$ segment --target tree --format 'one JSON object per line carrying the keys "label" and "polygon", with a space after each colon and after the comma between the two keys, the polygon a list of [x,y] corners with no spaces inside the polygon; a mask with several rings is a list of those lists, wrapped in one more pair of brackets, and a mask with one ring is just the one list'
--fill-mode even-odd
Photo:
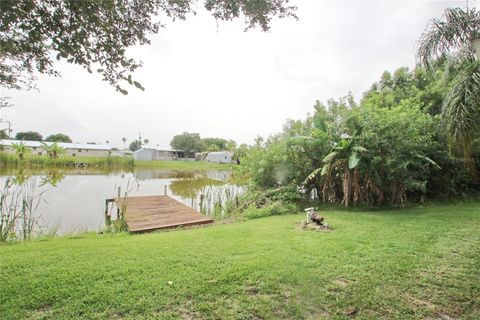
{"label": "tree", "polygon": [[[227,140],[220,138],[203,138],[202,141],[203,145],[209,150],[207,151],[216,151],[225,150],[226,148]],[[212,150],[209,149],[214,149]]]}
{"label": "tree", "polygon": [[203,151],[205,147],[198,133],[191,133],[185,132],[181,134],[174,136],[169,145],[174,149],[179,150],[183,150],[187,155],[192,156],[197,152]]}
{"label": "tree", "polygon": [[[0,41],[3,55],[0,59],[0,86],[16,89],[33,86],[35,72],[57,76],[59,72],[54,69],[54,59],[61,60],[80,65],[90,73],[94,70],[119,91],[124,94],[129,93],[120,86],[127,83],[143,90],[142,85],[132,79],[131,74],[142,64],[126,56],[126,48],[150,43],[149,36],[157,33],[164,25],[157,17],[162,16],[182,20],[194,12],[198,1],[192,0],[175,1],[170,0],[127,1],[109,0],[104,1],[82,0],[52,0],[46,1],[24,0],[1,0],[0,5]],[[222,0],[202,0],[204,7],[212,14],[215,19],[227,21],[241,16],[245,18],[247,29],[258,27],[265,31],[269,29],[271,19],[275,16],[282,17],[295,16],[296,7],[288,5],[289,0],[246,0],[242,1]]]}
{"label": "tree", "polygon": [[472,176],[476,176],[475,162],[472,158],[472,145],[476,138],[480,137],[480,61],[475,59],[475,51],[472,40],[480,41],[480,12],[473,8],[464,10],[460,8],[445,9],[444,19],[432,19],[419,40],[417,55],[423,65],[432,70],[432,61],[440,55],[449,55],[449,65],[455,67],[461,71],[454,79],[451,88],[443,102],[442,115],[451,148],[462,150],[465,160],[465,164]]}
{"label": "tree", "polygon": [[124,136],[122,139],[123,145],[124,145],[123,150],[125,150],[125,145],[127,140]]}
{"label": "tree", "polygon": [[244,157],[247,155],[249,148],[247,144],[241,144],[241,145],[237,147],[234,151],[233,160],[234,160],[238,163],[240,163],[243,157]]}
{"label": "tree", "polygon": [[141,149],[142,146],[141,141],[137,140],[135,140],[131,142],[129,146],[129,149],[133,152],[138,150]]}
{"label": "tree", "polygon": [[149,139],[144,139],[143,141],[146,146],[149,142]]}
{"label": "tree", "polygon": [[68,135],[59,133],[58,134],[54,134],[47,137],[44,141],[51,142],[59,142],[68,143],[72,143],[72,141]]}
{"label": "tree", "polygon": [[233,140],[229,140],[226,142],[225,149],[231,151],[235,151],[236,147],[236,142]]}
{"label": "tree", "polygon": [[40,133],[33,131],[28,131],[26,132],[18,132],[15,137],[16,140],[35,141],[42,141],[43,137]]}
{"label": "tree", "polygon": [[65,153],[65,149],[59,146],[57,142],[53,142],[55,143],[49,144],[43,143],[44,150],[46,151],[48,156],[53,159],[55,159],[64,155]]}
{"label": "tree", "polygon": [[30,150],[25,144],[21,143],[17,144],[13,143],[12,146],[14,150],[16,155],[18,156],[20,160],[23,160],[25,155],[31,152],[30,151]]}
{"label": "tree", "polygon": [[208,146],[207,149],[208,152],[214,152],[222,150],[217,146],[219,145],[213,144],[212,144]]}

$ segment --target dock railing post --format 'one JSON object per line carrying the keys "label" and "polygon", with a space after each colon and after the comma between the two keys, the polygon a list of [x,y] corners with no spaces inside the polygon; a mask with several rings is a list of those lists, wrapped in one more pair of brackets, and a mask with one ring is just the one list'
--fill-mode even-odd
{"label": "dock railing post", "polygon": [[166,197],[167,193],[167,187],[165,184],[164,189],[164,194]]}

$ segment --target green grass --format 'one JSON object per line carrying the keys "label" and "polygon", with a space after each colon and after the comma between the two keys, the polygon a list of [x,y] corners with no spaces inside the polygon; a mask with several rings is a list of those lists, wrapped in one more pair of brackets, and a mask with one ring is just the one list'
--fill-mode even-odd
{"label": "green grass", "polygon": [[335,230],[328,233],[298,230],[296,226],[305,215],[287,215],[194,229],[138,235],[121,234],[49,239],[0,246],[0,318],[5,319],[33,318],[92,319],[184,318],[189,319],[243,319],[342,318],[355,317],[361,319],[381,318],[480,319],[480,202],[389,211],[365,212],[331,211],[323,213]]}
{"label": "green grass", "polygon": [[200,161],[190,161],[174,160],[170,161],[166,160],[142,161],[137,160],[135,163],[135,167],[148,168],[168,169],[175,170],[229,170],[236,166],[232,164],[219,164]]}

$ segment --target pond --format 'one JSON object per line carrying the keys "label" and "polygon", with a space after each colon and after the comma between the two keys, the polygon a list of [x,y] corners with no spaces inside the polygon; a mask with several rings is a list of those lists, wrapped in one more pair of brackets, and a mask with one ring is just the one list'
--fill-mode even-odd
{"label": "pond", "polygon": [[233,171],[225,170],[189,171],[145,169],[136,169],[129,171],[108,172],[90,169],[60,170],[26,170],[0,172],[0,188],[4,188],[7,179],[13,182],[16,187],[28,188],[41,199],[36,210],[36,228],[43,233],[67,234],[85,231],[102,231],[105,227],[105,199],[116,197],[119,187],[123,196],[126,191],[130,196],[163,195],[166,189],[168,195],[181,202],[205,214],[214,216],[217,220],[225,215],[225,210],[222,206],[225,202],[237,199],[243,188],[235,181]]}

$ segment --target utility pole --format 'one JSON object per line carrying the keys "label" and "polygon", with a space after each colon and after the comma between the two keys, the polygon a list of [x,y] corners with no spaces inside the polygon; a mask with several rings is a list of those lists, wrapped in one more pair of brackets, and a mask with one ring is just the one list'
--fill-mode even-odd
{"label": "utility pole", "polygon": [[9,139],[10,139],[11,131],[12,131],[11,128],[11,122],[10,121],[6,121],[8,124],[8,133],[7,134]]}

